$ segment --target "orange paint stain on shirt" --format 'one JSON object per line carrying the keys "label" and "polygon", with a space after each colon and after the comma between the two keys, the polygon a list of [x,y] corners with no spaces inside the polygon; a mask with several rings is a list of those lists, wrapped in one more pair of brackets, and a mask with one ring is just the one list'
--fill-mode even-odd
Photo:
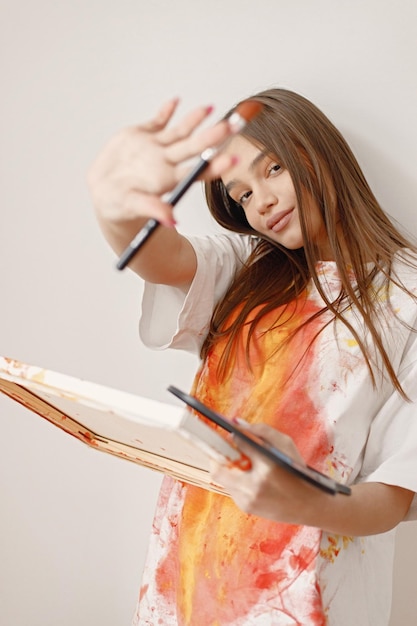
{"label": "orange paint stain on shirt", "polygon": [[[272,596],[275,614],[291,615],[296,624],[308,619],[309,626],[324,626],[325,618],[321,604],[321,593],[314,576],[315,562],[320,552],[321,530],[284,524],[245,514],[229,498],[186,485],[182,510],[177,527],[171,535],[167,552],[157,571],[157,585],[167,604],[176,607],[178,624],[182,626],[208,626],[241,623],[249,615],[252,620]],[[317,311],[316,305],[302,299],[301,304],[288,305],[283,313],[284,326],[275,326],[280,312],[274,311],[265,317],[250,350],[252,370],[247,367],[244,334],[240,339],[232,366],[234,374],[221,380],[217,376],[216,366],[225,345],[218,341],[196,379],[194,392],[201,401],[228,417],[240,417],[251,423],[264,422],[291,436],[307,462],[323,472],[332,447],[320,409],[314,403],[314,385],[318,377],[315,372],[315,345],[313,340],[323,323],[320,316],[300,330],[289,342],[284,342],[290,334]]]}
{"label": "orange paint stain on shirt", "polygon": [[348,545],[353,541],[353,537],[342,536],[336,535],[327,535],[327,546],[322,547],[320,550],[320,556],[330,562],[333,563],[339,554],[342,549],[347,549]]}

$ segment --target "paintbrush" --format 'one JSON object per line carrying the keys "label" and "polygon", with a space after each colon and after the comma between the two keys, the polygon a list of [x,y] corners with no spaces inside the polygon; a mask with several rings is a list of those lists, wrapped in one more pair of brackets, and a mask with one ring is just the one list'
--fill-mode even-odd
{"label": "paintbrush", "polygon": [[[209,165],[213,158],[223,149],[230,139],[227,140],[218,146],[208,148],[202,152],[197,163],[189,173],[174,189],[166,200],[173,208],[190,187]],[[155,230],[160,226],[160,222],[155,219],[150,218],[143,227],[122,253],[118,261],[116,266],[118,270],[124,269],[135,255],[148,239]],[[260,111],[264,106],[257,101],[247,100],[237,106],[227,119],[234,135],[240,132],[248,122],[250,122]]]}

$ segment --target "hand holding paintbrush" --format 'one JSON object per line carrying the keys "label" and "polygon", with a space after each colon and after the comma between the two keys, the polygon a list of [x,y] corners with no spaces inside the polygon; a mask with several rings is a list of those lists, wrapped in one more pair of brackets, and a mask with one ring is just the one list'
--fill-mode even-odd
{"label": "hand holding paintbrush", "polygon": [[[221,150],[224,146],[224,143],[220,145],[208,148],[202,152],[197,163],[187,175],[175,188],[165,201],[173,208],[190,187],[201,175],[207,168],[212,160]],[[124,269],[129,262],[161,223],[152,218],[148,220],[143,228],[139,232],[124,251],[120,257],[116,267],[120,270]],[[251,119],[257,115],[262,107],[260,103],[252,101],[245,101],[237,107],[227,120],[232,133],[236,135]]]}
{"label": "hand holding paintbrush", "polygon": [[[199,127],[211,113],[213,107],[198,107],[174,124],[170,123],[179,103],[175,98],[166,103],[151,120],[138,126],[128,127],[116,134],[103,148],[94,161],[88,174],[88,184],[97,218],[106,239],[118,256],[145,223],[147,217],[153,217],[167,226],[173,226],[172,207],[162,200],[189,172],[188,161],[209,147],[223,143],[233,133],[227,121],[222,121],[211,127],[199,131]],[[220,176],[232,163],[231,155],[221,155],[212,160],[203,178]]]}
{"label": "hand holding paintbrush", "polygon": [[[207,168],[212,160],[221,150],[224,144],[208,148],[202,152],[197,163],[187,175],[175,188],[165,201],[173,208],[190,187],[201,175]],[[143,227],[123,252],[119,259],[116,267],[120,270],[124,269],[129,262],[161,223],[152,218],[148,220],[144,227]],[[257,115],[262,107],[260,103],[252,101],[245,101],[237,107],[227,120],[232,133],[236,134],[256,115]]]}
{"label": "hand holding paintbrush", "polygon": [[[118,264],[119,269],[125,267],[149,236],[160,224],[173,225],[172,208],[197,178],[220,177],[232,164],[234,158],[221,152],[229,138],[241,130],[246,123],[256,115],[261,104],[248,100],[240,104],[227,119],[201,131],[197,129],[212,111],[212,107],[201,107],[193,111],[175,125],[168,126],[179,102],[172,99],[164,105],[160,111],[151,121],[136,127],[127,128],[113,138],[96,159],[89,173],[89,184],[99,222],[108,241],[118,255],[123,252]],[[183,162],[200,153],[200,159],[191,171]],[[143,218],[152,215],[153,219],[148,221],[145,228]],[[133,242],[126,248],[129,241]]]}

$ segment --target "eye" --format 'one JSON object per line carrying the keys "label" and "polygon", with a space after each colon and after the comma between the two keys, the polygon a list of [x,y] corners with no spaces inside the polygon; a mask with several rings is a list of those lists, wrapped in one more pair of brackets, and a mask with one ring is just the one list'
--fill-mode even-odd
{"label": "eye", "polygon": [[281,165],[277,163],[272,163],[268,168],[267,172],[269,176],[279,172],[281,169]]}
{"label": "eye", "polygon": [[250,197],[252,193],[251,191],[247,191],[238,198],[237,202],[242,206],[247,202]]}

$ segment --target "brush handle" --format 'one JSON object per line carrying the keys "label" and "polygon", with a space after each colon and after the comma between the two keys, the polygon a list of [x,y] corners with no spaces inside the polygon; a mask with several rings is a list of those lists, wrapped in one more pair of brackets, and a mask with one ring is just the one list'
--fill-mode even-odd
{"label": "brush handle", "polygon": [[[173,208],[199,176],[207,167],[215,151],[208,150],[204,152],[199,161],[189,173],[174,189],[165,202],[169,203]],[[117,270],[123,270],[156,229],[160,226],[160,222],[152,218],[150,218],[143,227],[122,253],[116,265]]]}
{"label": "brush handle", "polygon": [[209,154],[207,150],[207,156],[206,152],[201,156],[198,162],[194,167],[188,174],[174,189],[171,194],[166,201],[172,206],[175,206],[185,193],[196,180],[204,171],[208,167],[210,158],[208,157],[212,158],[214,151]]}
{"label": "brush handle", "polygon": [[158,227],[161,223],[152,218],[148,220],[144,226],[130,243],[120,256],[115,267],[119,270],[123,270],[146,241],[150,236]]}

